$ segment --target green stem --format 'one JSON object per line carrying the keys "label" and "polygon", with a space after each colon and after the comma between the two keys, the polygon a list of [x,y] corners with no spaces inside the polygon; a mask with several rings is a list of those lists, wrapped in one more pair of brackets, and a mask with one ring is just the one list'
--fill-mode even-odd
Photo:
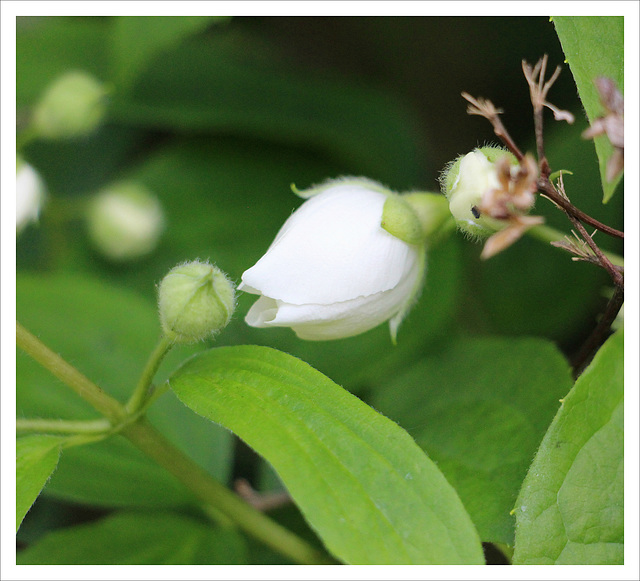
{"label": "green stem", "polygon": [[[545,225],[539,225],[527,230],[526,234],[536,239],[547,243],[563,241],[568,236],[565,233],[549,226]],[[624,266],[624,258],[612,252],[603,251],[603,253],[611,262],[614,266]]]}
{"label": "green stem", "polygon": [[106,434],[112,429],[112,425],[106,418],[95,420],[80,421],[53,419],[26,419],[20,418],[16,420],[16,431],[20,433],[37,433],[60,434],[78,434],[93,435]]}
{"label": "green stem", "polygon": [[16,344],[35,360],[70,387],[81,397],[90,404],[113,424],[119,424],[126,416],[125,409],[118,401],[107,394],[85,376],[54,352],[17,322]]}
{"label": "green stem", "polygon": [[336,564],[327,555],[316,549],[262,513],[256,510],[227,488],[212,478],[198,465],[187,457],[154,428],[144,417],[138,421],[124,427],[121,433],[138,448],[157,462],[180,480],[198,497],[230,518],[241,528],[268,546],[289,557],[296,562],[302,564]]}
{"label": "green stem", "polygon": [[[301,564],[336,564],[326,554],[316,549],[262,513],[258,511],[212,477],[170,442],[142,416],[132,423],[132,415],[116,400],[107,394],[28,331],[17,322],[16,342],[18,346],[72,389],[108,419],[124,437],[166,469],[201,500],[230,519],[250,535],[282,554]],[[68,441],[68,446],[98,440],[104,435],[78,434]],[[153,373],[154,362],[160,363],[158,355],[162,350],[159,345],[150,358],[139,384],[143,385],[145,376]]]}
{"label": "green stem", "polygon": [[127,409],[132,415],[142,409],[148,397],[152,396],[152,388],[151,383],[163,359],[172,347],[174,343],[163,335],[150,356],[146,364],[138,383],[126,405]]}

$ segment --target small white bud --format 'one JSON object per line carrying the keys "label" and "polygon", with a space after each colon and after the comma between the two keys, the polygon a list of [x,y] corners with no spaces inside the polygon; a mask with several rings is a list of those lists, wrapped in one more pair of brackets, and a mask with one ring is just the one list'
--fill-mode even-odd
{"label": "small white bud", "polygon": [[449,208],[459,228],[465,232],[475,237],[485,238],[506,226],[499,221],[481,214],[479,209],[482,205],[483,198],[489,191],[501,189],[496,162],[503,157],[508,157],[511,163],[516,163],[515,157],[509,152],[501,148],[491,147],[482,147],[458,158],[445,169],[440,179],[443,192],[449,201]]}
{"label": "small white bud", "polygon": [[164,215],[158,198],[137,182],[121,182],[112,185],[97,194],[90,203],[87,216],[87,223],[89,236],[95,248],[112,261],[125,261],[142,257],[156,248],[164,228]]}

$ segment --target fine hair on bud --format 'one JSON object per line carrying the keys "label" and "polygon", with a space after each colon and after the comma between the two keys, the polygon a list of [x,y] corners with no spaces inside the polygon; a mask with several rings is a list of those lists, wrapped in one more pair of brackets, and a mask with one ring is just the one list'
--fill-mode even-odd
{"label": "fine hair on bud", "polygon": [[211,263],[196,260],[180,264],[170,270],[161,282],[158,289],[158,304],[160,320],[165,336],[174,342],[185,343],[193,343],[214,336],[229,323],[235,308],[235,286],[218,267]]}

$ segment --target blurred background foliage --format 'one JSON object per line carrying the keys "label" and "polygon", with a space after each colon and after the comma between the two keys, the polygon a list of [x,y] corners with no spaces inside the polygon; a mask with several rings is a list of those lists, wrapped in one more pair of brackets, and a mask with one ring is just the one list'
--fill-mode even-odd
{"label": "blurred background foliage", "polygon": [[[550,69],[565,59],[549,18],[311,17],[214,18],[210,17],[29,17],[17,22],[17,86],[18,132],[27,126],[31,110],[49,83],[68,70],[85,70],[111,87],[107,121],[89,137],[65,141],[33,141],[21,152],[46,181],[49,196],[39,223],[20,234],[17,246],[17,306],[19,320],[93,379],[124,399],[160,333],[155,314],[155,286],[176,263],[197,258],[212,260],[235,281],[263,254],[282,223],[301,202],[289,190],[293,182],[299,189],[339,175],[365,175],[397,190],[438,190],[438,175],[447,162],[479,145],[497,142],[487,121],[467,115],[461,91],[488,98],[505,111],[503,121],[523,150],[534,150],[531,104],[520,64],[549,54]],[[234,319],[215,344],[266,344],[296,355],[383,411],[402,410],[400,373],[429,365],[424,354],[452,353],[451,344],[468,335],[532,336],[553,341],[569,355],[590,331],[605,300],[607,277],[591,265],[573,262],[559,250],[525,239],[486,263],[478,260],[481,247],[456,234],[429,253],[426,287],[421,298],[399,331],[397,348],[391,345],[386,325],[358,337],[325,343],[302,343],[289,329],[250,329],[242,320],[254,298],[240,294]],[[25,521],[17,539],[28,546],[49,530],[120,506],[189,505],[184,491],[117,439],[97,445],[65,451],[59,469]],[[85,202],[102,187],[120,179],[137,180],[159,197],[168,223],[158,248],[146,257],[125,264],[106,260],[90,245],[82,215]],[[623,228],[622,194],[604,206],[594,146],[579,137],[587,123],[570,73],[566,66],[549,99],[577,116],[575,127],[547,120],[546,143],[550,167],[574,172],[565,178],[568,195],[578,207],[611,226]],[[247,477],[257,488],[275,486],[273,475],[227,434],[189,413],[167,394],[151,418],[171,439],[219,478]],[[19,353],[18,415],[30,417],[94,417],[42,371]],[[568,384],[564,381],[546,393],[548,404],[504,497],[514,499],[526,467]],[[569,233],[571,224],[548,201],[540,199],[535,210],[553,225]],[[184,357],[206,346],[176,349],[160,370],[165,378]],[[511,524],[488,525],[486,540],[509,542]],[[279,517],[299,530],[304,526],[295,510],[281,510]],[[277,562],[279,558],[253,546],[250,559]],[[474,343],[468,365],[482,365],[484,351]],[[622,246],[600,234],[601,247],[621,253]],[[523,360],[540,347],[534,342],[521,353]],[[398,412],[397,420],[412,433],[413,426]]]}

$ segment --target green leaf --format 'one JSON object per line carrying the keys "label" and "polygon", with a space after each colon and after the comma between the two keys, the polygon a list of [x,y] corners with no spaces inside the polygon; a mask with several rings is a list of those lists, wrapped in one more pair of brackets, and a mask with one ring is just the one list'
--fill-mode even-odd
{"label": "green leaf", "polygon": [[49,534],[34,545],[19,553],[16,560],[18,565],[172,565],[245,564],[247,560],[244,539],[232,528],[213,527],[194,518],[167,512],[118,512],[98,521],[60,529]]}
{"label": "green leaf", "polygon": [[216,20],[226,20],[226,17],[204,16],[185,16],[177,17],[155,16],[120,16],[114,18],[113,27],[113,53],[115,80],[119,84],[128,86],[139,72],[145,68],[151,61],[180,43],[185,38],[203,30]]}
{"label": "green leaf", "polygon": [[335,556],[350,564],[424,564],[483,563],[482,551],[476,532],[457,495],[433,463],[419,449],[406,432],[302,361],[277,350],[256,346],[239,346],[213,349],[192,358],[170,378],[170,386],[188,407],[233,431],[272,464],[308,522]]}
{"label": "green leaf", "polygon": [[[17,315],[23,325],[113,396],[124,402],[130,395],[149,354],[158,341],[160,330],[155,305],[130,292],[110,285],[107,281],[78,275],[19,275],[17,279]],[[102,505],[155,506],[188,502],[192,499],[181,484],[121,437],[113,437],[95,444],[70,448],[65,451],[65,461],[52,479],[46,492],[80,501]],[[231,435],[190,413],[170,392],[161,398],[149,410],[148,417],[170,440],[218,478],[225,479],[228,473],[231,448]],[[72,391],[20,350],[17,355],[17,378],[16,401],[19,415],[29,418],[95,419],[99,415]],[[163,362],[157,378],[161,381],[187,355],[196,349],[177,347]]]}
{"label": "green leaf", "polygon": [[16,531],[20,526],[22,521],[56,468],[60,457],[61,445],[64,439],[56,436],[40,435],[20,437],[16,441]]}
{"label": "green leaf", "polygon": [[622,564],[624,555],[623,464],[623,433],[624,333],[618,330],[603,346],[567,396],[544,438],[525,480],[516,504],[515,512],[517,521],[514,564],[573,564],[577,565]]}
{"label": "green leaf", "polygon": [[[624,18],[620,16],[599,16],[561,17],[553,17],[554,24],[568,63],[575,79],[579,94],[590,122],[605,113],[593,80],[598,77],[607,77],[613,80],[621,92],[624,92]],[[608,182],[606,176],[606,165],[614,150],[607,136],[595,137],[595,146],[599,161],[603,193],[603,202],[606,203],[612,196],[621,178]]]}
{"label": "green leaf", "polygon": [[458,493],[484,541],[513,545],[514,517],[509,515],[532,457],[558,407],[558,401],[571,387],[570,369],[562,356],[550,342],[531,338],[461,338],[450,343],[422,360],[376,390],[370,401],[374,407],[407,429],[434,461]]}

